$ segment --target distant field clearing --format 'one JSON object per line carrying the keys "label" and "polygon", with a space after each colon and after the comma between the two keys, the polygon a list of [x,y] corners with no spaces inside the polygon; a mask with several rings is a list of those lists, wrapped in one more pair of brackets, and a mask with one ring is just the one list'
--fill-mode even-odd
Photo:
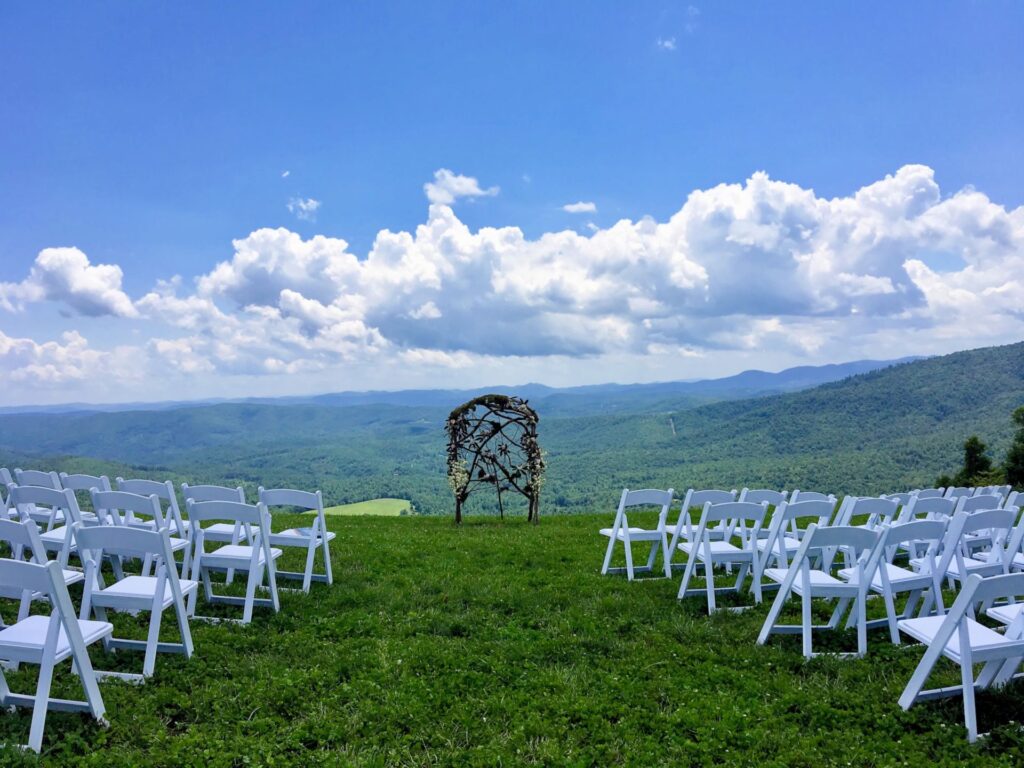
{"label": "distant field clearing", "polygon": [[353,516],[398,516],[402,513],[410,511],[410,504],[409,500],[389,498],[381,498],[355,503],[326,507],[324,511],[326,515]]}

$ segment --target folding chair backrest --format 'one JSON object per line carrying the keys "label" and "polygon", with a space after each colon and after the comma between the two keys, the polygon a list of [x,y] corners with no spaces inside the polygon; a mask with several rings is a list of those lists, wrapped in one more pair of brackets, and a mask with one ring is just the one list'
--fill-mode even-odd
{"label": "folding chair backrest", "polygon": [[717,504],[706,503],[703,509],[701,519],[708,522],[735,521],[751,522],[760,526],[763,522],[769,502],[758,503],[733,501]]}
{"label": "folding chair backrest", "polygon": [[[260,502],[268,507],[279,506],[289,506],[314,511],[322,509],[322,497],[320,491],[312,492],[290,489],[265,489],[259,486],[258,493]],[[634,491],[633,494],[641,494],[645,491]]]}
{"label": "folding chair backrest", "polygon": [[832,499],[834,504],[835,499],[834,495],[811,491],[804,491],[797,489],[790,494],[790,502],[794,503],[806,501],[823,501]]}
{"label": "folding chair backrest", "polygon": [[134,515],[143,515],[154,520],[158,528],[168,527],[168,523],[164,518],[159,498],[154,494],[148,496],[122,491],[95,491],[91,492],[92,503],[94,508],[103,521],[118,525],[129,525],[134,519]]}
{"label": "folding chair backrest", "polygon": [[262,527],[266,521],[267,514],[265,506],[261,504],[254,505],[235,501],[225,501],[214,500],[210,501],[189,501],[187,506],[189,519],[193,521],[201,528],[204,522],[237,522]]}
{"label": "folding chair backrest", "polygon": [[914,519],[947,519],[952,517],[956,510],[957,500],[951,498],[935,497],[923,497],[918,496],[902,509],[899,520],[901,524]]}
{"label": "folding chair backrest", "polygon": [[740,493],[738,501],[757,503],[766,502],[773,507],[777,507],[788,499],[788,493],[784,491],[778,491],[767,489],[753,489],[743,488]]}
{"label": "folding chair backrest", "polygon": [[[59,490],[40,486],[18,485],[11,488],[9,504],[20,511],[24,507],[47,507],[53,510],[62,510],[66,516],[65,520],[68,525],[81,520],[81,515],[77,500],[72,491],[68,490]],[[21,519],[27,519],[26,513]]]}
{"label": "folding chair backrest", "polygon": [[144,496],[154,495],[161,501],[161,510],[166,502],[166,524],[172,527],[175,535],[185,536],[185,526],[171,481],[156,481],[145,479],[124,479],[117,476],[116,481],[118,490]]}
{"label": "folding chair backrest", "polygon": [[886,494],[882,497],[885,499],[897,501],[900,506],[907,505],[915,495],[913,492],[900,492],[898,493]]}
{"label": "folding chair backrest", "polygon": [[976,512],[974,511],[997,509],[1002,505],[1002,497],[994,494],[985,494],[969,497],[960,497],[958,504],[957,511]]}
{"label": "folding chair backrest", "polygon": [[58,474],[53,471],[49,472],[37,470],[24,470],[17,467],[14,471],[15,477],[15,482],[19,485],[38,486],[55,489],[61,489],[60,480]]}
{"label": "folding chair backrest", "polygon": [[628,514],[627,509],[642,507],[659,507],[659,513],[658,529],[665,529],[668,514],[674,499],[674,489],[663,490],[651,489],[634,490],[624,489],[621,498],[613,528],[628,527]]}
{"label": "folding chair backrest", "polygon": [[[53,609],[50,615],[52,620],[60,621],[64,631],[64,636],[76,654],[84,652],[85,644],[75,614],[60,565],[55,560],[42,563],[32,563],[0,558],[0,593],[33,593],[49,597],[49,601]],[[86,656],[85,663],[89,663]]]}
{"label": "folding chair backrest", "polygon": [[9,469],[5,467],[0,467],[0,484],[2,484],[4,488],[13,483],[14,483],[14,479]]}
{"label": "folding chair backrest", "polygon": [[235,488],[213,485],[190,485],[184,482],[181,487],[183,496],[186,500],[199,501],[234,501],[245,503],[244,491],[241,485]]}
{"label": "folding chair backrest", "polygon": [[918,499],[925,499],[930,498],[943,497],[946,489],[941,487],[937,488],[920,489],[915,492],[915,494]]}
{"label": "folding chair backrest", "polygon": [[784,502],[776,507],[771,520],[765,545],[765,551],[774,553],[782,559],[784,563],[788,561],[786,548],[779,543],[781,538],[788,532],[794,536],[799,535],[800,521],[808,520],[819,526],[827,526],[836,505],[834,497],[820,500],[812,500],[792,502]]}
{"label": "folding chair backrest", "polygon": [[1020,508],[1024,507],[1024,491],[1019,492],[1012,492],[1008,494],[1007,499],[1004,505],[1006,508],[1015,507]]}
{"label": "folding chair backrest", "polygon": [[846,561],[848,566],[856,562],[865,563],[872,552],[881,534],[881,530],[874,530],[853,526],[827,526],[819,527],[815,524],[810,524],[801,546],[804,558],[809,551],[820,549],[829,551],[829,555],[823,558],[824,569],[828,570],[836,553],[840,552],[847,556]]}
{"label": "folding chair backrest", "polygon": [[945,498],[951,498],[958,499],[962,497],[969,497],[973,495],[974,489],[967,487],[947,487],[945,493]]}
{"label": "folding chair backrest", "polygon": [[871,528],[878,527],[883,524],[890,524],[895,521],[899,506],[899,502],[893,499],[864,497],[853,499],[846,503],[845,511],[837,522],[840,525],[850,525],[855,518],[867,516],[867,526]]}
{"label": "folding chair backrest", "polygon": [[729,491],[712,489],[700,490],[694,490],[692,489],[687,492],[687,496],[684,500],[683,512],[691,508],[703,509],[704,505],[708,503],[717,504],[731,502],[736,500],[737,495],[735,490]]}
{"label": "folding chair backrest", "polygon": [[[22,522],[17,522],[12,520],[0,519],[0,542],[6,543],[11,551],[9,557],[0,559],[5,560],[21,561],[25,558],[39,564],[47,563],[48,559],[35,522],[29,519]],[[24,590],[16,586],[6,585],[0,582],[0,597],[12,599],[24,598]],[[27,603],[24,611],[27,613]]]}
{"label": "folding chair backrest", "polygon": [[960,574],[966,573],[964,562],[966,551],[965,537],[975,533],[984,532],[991,536],[992,542],[990,550],[985,556],[988,563],[1006,562],[1006,547],[1014,526],[1015,515],[1012,511],[995,509],[971,513],[962,511],[956,513],[948,525],[939,566],[940,572],[945,573],[955,558]]}
{"label": "folding chair backrest", "polygon": [[59,475],[63,488],[75,491],[83,491],[88,492],[95,488],[100,491],[110,491],[112,488],[108,477],[104,475],[100,476],[84,474],[75,474],[61,473]]}
{"label": "folding chair backrest", "polygon": [[90,552],[96,562],[101,562],[101,554],[122,557],[138,557],[148,555],[156,556],[168,562],[173,562],[167,529],[158,531],[120,526],[80,526],[76,527],[76,538],[80,551]]}
{"label": "folding chair backrest", "polygon": [[948,523],[946,520],[914,520],[909,522],[888,526],[882,536],[882,546],[888,548],[911,542],[928,542],[937,550],[944,539]]}

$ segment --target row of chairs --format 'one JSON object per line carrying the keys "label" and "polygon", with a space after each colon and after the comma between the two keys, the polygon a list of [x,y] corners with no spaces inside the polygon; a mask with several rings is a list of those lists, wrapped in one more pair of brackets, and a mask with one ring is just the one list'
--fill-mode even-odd
{"label": "row of chairs", "polygon": [[[772,634],[800,633],[805,657],[814,656],[812,641],[814,631],[857,628],[857,657],[867,653],[867,631],[874,627],[888,627],[891,642],[899,645],[901,632],[929,647],[899,701],[904,710],[921,700],[962,694],[969,741],[977,738],[974,691],[1004,684],[1013,678],[1024,655],[1024,604],[1015,601],[1024,595],[1024,518],[1019,514],[1024,495],[992,487],[957,494],[912,492],[876,498],[846,497],[840,505],[833,496],[809,499],[807,493],[742,492],[739,500],[714,501],[704,491],[690,492],[683,498],[705,500],[696,527],[681,518],[693,514],[686,506],[680,515],[677,549],[687,556],[678,598],[705,595],[709,613],[717,610],[716,595],[726,591],[739,594],[749,574],[755,603],[761,603],[763,591],[778,590],[756,642],[764,645]],[[652,539],[652,553],[665,549],[670,526],[661,524],[671,504],[672,491],[624,491],[620,512],[640,504],[660,506],[658,528],[662,534]],[[929,690],[923,689],[941,655],[960,665],[964,677],[960,686]],[[813,599],[836,601],[826,624],[813,624]],[[800,598],[800,624],[779,623],[787,602],[793,594]],[[715,587],[715,567],[740,569],[734,585]],[[874,595],[885,603],[886,618],[867,620],[867,602]],[[625,530],[623,541],[630,563],[628,521],[624,517],[612,530]],[[958,593],[947,613],[943,596],[943,583]],[[998,631],[975,620],[978,608],[1004,631]],[[700,569],[704,575],[704,587],[691,586]],[[985,661],[983,671],[975,679],[972,664]],[[666,577],[671,571],[671,556],[665,555]],[[896,600],[905,600],[901,613],[897,613]]]}
{"label": "row of chairs", "polygon": [[[328,543],[335,535],[326,530],[321,494],[288,489],[260,490],[257,504],[246,504],[243,488],[182,485],[187,517],[181,516],[171,483],[118,479],[115,491],[106,477],[15,471],[0,498],[0,540],[7,556],[0,559],[0,597],[20,600],[17,620],[9,626],[0,621],[0,663],[16,668],[23,661],[41,666],[35,695],[12,693],[0,666],[0,706],[22,706],[34,708],[27,747],[40,751],[47,710],[86,711],[104,723],[104,705],[97,682],[111,676],[140,683],[154,674],[157,653],[194,654],[189,620],[250,622],[256,606],[280,610],[277,577],[300,579],[306,592],[313,580],[332,583]],[[98,641],[109,651],[132,650],[144,652],[141,674],[93,669],[87,648]],[[84,702],[49,697],[54,666],[69,658],[85,690]],[[150,612],[146,641],[115,637],[108,611]],[[312,526],[274,534],[271,527],[270,506],[317,512]],[[306,549],[306,570],[292,573],[278,571],[275,564],[285,546],[296,546],[299,540]],[[197,616],[195,611],[201,583],[207,603],[242,607],[242,619]],[[211,575],[220,572],[228,584],[236,573],[246,575],[245,596],[216,593]],[[161,617],[170,609],[176,616],[180,642],[160,641]],[[76,617],[68,586],[82,583],[81,607]],[[49,616],[29,614],[33,601],[49,602]],[[92,511],[81,510],[75,491],[87,491]],[[314,554],[322,549],[325,572],[313,573]],[[81,568],[70,566],[71,557],[78,558]],[[256,597],[257,589],[267,590],[268,597]]]}

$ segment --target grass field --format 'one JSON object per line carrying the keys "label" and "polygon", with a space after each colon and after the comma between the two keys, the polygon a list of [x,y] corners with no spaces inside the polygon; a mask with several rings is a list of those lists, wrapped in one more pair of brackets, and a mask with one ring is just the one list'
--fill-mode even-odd
{"label": "grass field", "polygon": [[[111,727],[103,730],[81,715],[49,714],[42,766],[277,766],[750,765],[765,766],[1020,765],[1024,687],[978,697],[980,726],[993,734],[973,747],[966,743],[959,699],[923,704],[904,714],[895,702],[921,655],[920,646],[891,647],[884,632],[873,632],[865,661],[824,657],[804,662],[797,636],[754,644],[767,607],[706,617],[702,599],[676,602],[677,579],[633,582],[597,574],[604,547],[596,528],[611,521],[608,515],[547,518],[536,528],[519,521],[472,520],[459,530],[444,519],[332,518],[335,585],[314,585],[311,595],[283,592],[281,613],[258,612],[251,626],[194,624],[195,658],[161,655],[154,679],[141,688],[115,682],[102,685]],[[22,712],[0,716],[0,742],[21,742],[27,737],[29,714]],[[92,652],[98,668],[138,669],[142,659],[129,653],[112,658]],[[66,663],[58,669],[56,695],[80,697]],[[34,668],[7,675],[16,691],[34,689]],[[8,749],[0,754],[2,765],[35,765],[38,758]],[[117,616],[118,634],[143,633],[138,619]],[[851,634],[817,644],[820,650],[854,647]],[[955,684],[959,676],[950,664],[934,684]],[[175,622],[167,618],[163,637],[172,639]],[[289,552],[287,566],[298,567],[301,555]]]}
{"label": "grass field", "polygon": [[410,510],[410,501],[403,499],[381,498],[366,501],[329,507],[324,509],[325,514],[331,516],[398,516]]}

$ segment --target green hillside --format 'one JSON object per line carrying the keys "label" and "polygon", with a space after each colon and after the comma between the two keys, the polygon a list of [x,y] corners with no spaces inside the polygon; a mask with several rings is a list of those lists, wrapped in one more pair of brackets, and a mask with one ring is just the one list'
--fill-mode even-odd
{"label": "green hillside", "polygon": [[[689,402],[666,402],[661,414],[545,418],[541,411],[540,435],[550,466],[542,507],[549,513],[593,510],[612,504],[622,486],[802,487],[838,492],[876,493],[930,483],[939,473],[956,468],[962,442],[969,434],[980,434],[1000,458],[1011,437],[1010,412],[1024,401],[1024,342],[910,362],[799,392],[692,407]],[[331,505],[381,498],[409,499],[421,514],[447,514],[452,507],[445,477],[443,422],[449,407],[355,406],[225,404],[149,412],[0,415],[0,463],[62,467],[88,463],[105,471],[247,485],[319,487]],[[487,500],[479,500],[476,509],[490,512]]]}

